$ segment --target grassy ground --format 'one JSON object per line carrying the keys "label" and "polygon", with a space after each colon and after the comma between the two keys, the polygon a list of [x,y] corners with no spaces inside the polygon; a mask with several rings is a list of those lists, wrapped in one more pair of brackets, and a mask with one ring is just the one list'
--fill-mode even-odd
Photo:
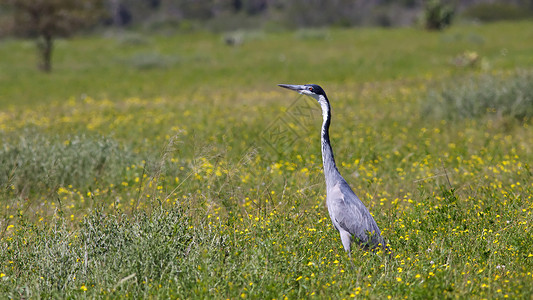
{"label": "grassy ground", "polygon": [[[53,74],[36,73],[33,44],[13,39],[0,43],[0,133],[3,143],[0,153],[0,294],[15,298],[63,297],[286,298],[473,298],[528,298],[533,294],[532,193],[532,118],[533,26],[529,23],[502,23],[482,26],[459,26],[439,34],[412,29],[309,30],[279,33],[235,32],[242,45],[226,46],[221,36],[202,33],[148,36],[137,33],[117,33],[57,42]],[[314,101],[277,88],[276,83],[321,83],[334,109],[331,137],[339,169],[374,216],[394,252],[393,258],[354,249],[351,260],[344,252],[327,213],[319,143],[320,110]]]}

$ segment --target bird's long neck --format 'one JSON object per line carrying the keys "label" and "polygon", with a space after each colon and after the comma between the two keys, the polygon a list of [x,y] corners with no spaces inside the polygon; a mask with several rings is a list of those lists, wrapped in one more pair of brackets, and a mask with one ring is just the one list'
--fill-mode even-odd
{"label": "bird's long neck", "polygon": [[329,103],[326,98],[325,101],[320,101],[323,117],[323,121],[321,133],[322,154],[323,162],[324,173],[326,180],[326,186],[329,188],[333,187],[334,182],[340,175],[335,163],[334,157],[331,146],[329,136],[329,128],[331,121],[331,112]]}

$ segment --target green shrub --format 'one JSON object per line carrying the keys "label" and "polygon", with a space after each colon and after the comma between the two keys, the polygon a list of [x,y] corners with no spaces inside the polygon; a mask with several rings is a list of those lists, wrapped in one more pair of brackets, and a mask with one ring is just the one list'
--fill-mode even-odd
{"label": "green shrub", "polygon": [[21,297],[28,296],[50,298],[54,295],[58,295],[83,293],[85,287],[91,288],[94,284],[103,285],[107,292],[120,292],[127,287],[132,292],[140,297],[151,280],[166,282],[175,280],[186,289],[194,285],[194,269],[201,258],[198,248],[204,246],[211,251],[210,259],[217,257],[211,247],[218,247],[220,238],[195,230],[186,215],[180,207],[176,206],[168,209],[156,208],[149,214],[141,211],[130,216],[121,213],[107,214],[99,210],[91,211],[76,229],[69,228],[67,220],[60,214],[50,221],[48,226],[37,225],[19,220],[16,233],[0,243],[0,261],[10,261],[11,271],[2,279],[12,281],[20,290],[12,290],[0,283],[0,294]]}
{"label": "green shrub", "polygon": [[[142,281],[146,278],[168,279],[180,276],[187,270],[188,266],[183,264],[187,259],[192,247],[194,232],[190,228],[189,220],[179,206],[168,209],[156,209],[150,215],[145,212],[139,212],[133,216],[105,214],[100,211],[95,211],[85,218],[80,230],[80,241],[84,246],[86,259],[85,266],[92,275],[92,279],[96,281],[95,274],[100,279],[108,277],[105,281],[116,283],[123,277],[134,274],[135,279],[131,281],[142,285]],[[198,244],[199,237],[194,238]],[[124,276],[117,278],[120,274]]]}
{"label": "green shrub", "polygon": [[138,46],[149,45],[150,43],[149,39],[145,36],[141,34],[137,33],[129,32],[124,33],[120,32],[121,33],[115,32],[110,32],[106,34],[109,37],[114,38],[118,45],[123,46]]}
{"label": "green shrub", "polygon": [[77,135],[64,138],[47,136],[43,134],[27,132],[16,140],[12,141],[5,141],[0,151],[0,187],[5,188],[9,186],[13,187],[17,193],[47,192],[51,189],[61,186],[71,185],[81,188],[95,183],[110,182],[120,174],[130,164],[134,161],[134,157],[128,150],[124,149],[114,140],[104,137],[91,137],[83,135]]}
{"label": "green shrub", "polygon": [[523,121],[533,118],[533,72],[527,71],[519,71],[510,75],[484,75],[463,79],[446,84],[440,91],[431,91],[428,95],[424,102],[424,111],[440,118],[451,119],[459,119],[480,117],[489,115],[501,117],[511,117]]}

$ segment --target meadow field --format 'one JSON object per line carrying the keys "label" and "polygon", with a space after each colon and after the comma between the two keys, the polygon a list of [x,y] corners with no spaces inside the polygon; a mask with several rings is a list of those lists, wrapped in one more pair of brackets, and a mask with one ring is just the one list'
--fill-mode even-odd
{"label": "meadow field", "polygon": [[[35,46],[30,40],[0,40],[0,292],[1,298],[116,298],[295,299],[299,298],[442,299],[530,299],[533,294],[533,22],[510,22],[485,25],[460,24],[440,33],[413,28],[389,29],[311,29],[288,32],[241,31],[222,34],[170,31],[153,34],[123,31],[56,41],[52,74],[37,72]],[[276,87],[277,83],[322,85],[331,101],[333,117],[330,134],[339,170],[374,216],[394,255],[353,249],[351,259],[345,252],[327,213],[320,147],[321,112],[316,101]],[[239,41],[235,46],[224,42],[229,38]]]}

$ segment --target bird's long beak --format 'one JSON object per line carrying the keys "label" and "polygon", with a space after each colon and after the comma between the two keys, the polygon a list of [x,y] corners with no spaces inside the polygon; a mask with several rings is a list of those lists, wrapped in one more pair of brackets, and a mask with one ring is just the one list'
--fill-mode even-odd
{"label": "bird's long beak", "polygon": [[280,87],[295,91],[299,93],[303,93],[301,92],[307,89],[306,88],[304,85],[296,85],[282,84],[278,84]]}

